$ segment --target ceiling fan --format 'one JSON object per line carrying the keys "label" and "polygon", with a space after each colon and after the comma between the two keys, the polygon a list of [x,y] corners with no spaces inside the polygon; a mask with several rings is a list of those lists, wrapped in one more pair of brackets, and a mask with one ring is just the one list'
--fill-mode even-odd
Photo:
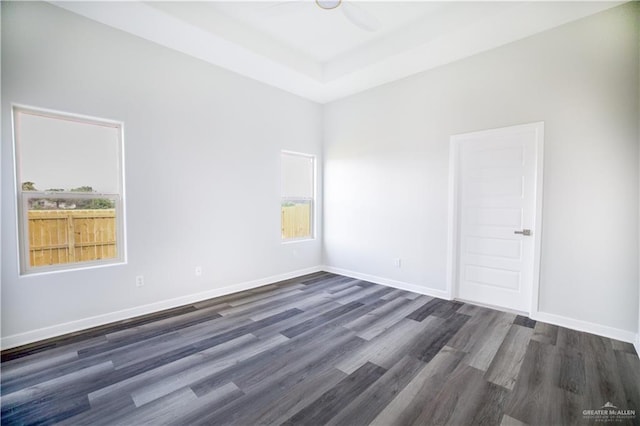
{"label": "ceiling fan", "polygon": [[[353,2],[342,0],[315,0],[315,5],[321,9],[328,11],[341,11],[343,14],[352,24],[365,31],[374,32],[380,29],[382,25],[379,19],[374,15]],[[303,0],[302,0],[296,0],[292,1],[286,1],[277,3],[276,5],[286,5],[299,7],[303,5],[308,5],[311,3]],[[283,8],[276,8],[281,10]]]}

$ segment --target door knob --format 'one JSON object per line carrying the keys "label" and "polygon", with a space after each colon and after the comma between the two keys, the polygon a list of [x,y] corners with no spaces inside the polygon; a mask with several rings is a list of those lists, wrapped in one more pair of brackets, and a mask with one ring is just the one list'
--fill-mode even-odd
{"label": "door knob", "polygon": [[514,234],[520,234],[526,236],[530,236],[531,234],[531,230],[529,229],[524,229],[521,231],[514,231]]}

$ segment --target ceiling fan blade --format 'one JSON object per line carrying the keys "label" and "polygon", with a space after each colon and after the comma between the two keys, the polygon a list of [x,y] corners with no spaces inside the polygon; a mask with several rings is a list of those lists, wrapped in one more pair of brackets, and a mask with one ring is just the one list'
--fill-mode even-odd
{"label": "ceiling fan blade", "polygon": [[369,32],[374,32],[380,29],[382,25],[378,18],[363,8],[353,3],[349,2],[343,1],[340,8],[348,20],[358,27]]}

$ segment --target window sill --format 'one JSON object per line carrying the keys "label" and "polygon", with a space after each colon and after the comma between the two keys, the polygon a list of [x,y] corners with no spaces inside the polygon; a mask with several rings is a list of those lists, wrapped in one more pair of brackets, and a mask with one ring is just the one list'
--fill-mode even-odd
{"label": "window sill", "polygon": [[311,237],[309,238],[303,238],[293,239],[281,240],[281,244],[285,245],[290,244],[300,243],[307,242],[311,242],[316,241],[316,238],[315,237]]}
{"label": "window sill", "polygon": [[88,262],[63,268],[57,266],[48,267],[44,266],[40,268],[31,268],[21,273],[20,278],[34,277],[67,272],[74,272],[78,271],[102,268],[126,265],[128,261],[124,260],[118,260],[111,262]]}

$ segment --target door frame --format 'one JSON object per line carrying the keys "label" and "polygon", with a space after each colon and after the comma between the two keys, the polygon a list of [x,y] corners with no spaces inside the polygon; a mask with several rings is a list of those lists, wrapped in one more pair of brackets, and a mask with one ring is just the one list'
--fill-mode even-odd
{"label": "door frame", "polygon": [[534,240],[534,250],[533,269],[529,309],[528,316],[534,316],[538,313],[539,297],[539,288],[541,249],[543,193],[544,121],[458,134],[450,136],[449,157],[448,232],[446,291],[449,299],[456,299],[459,293],[458,266],[459,255],[458,238],[460,223],[459,205],[460,147],[461,141],[475,136],[500,135],[514,131],[531,130],[536,131],[535,151],[536,155],[535,176],[535,194],[534,231],[532,236]]}

